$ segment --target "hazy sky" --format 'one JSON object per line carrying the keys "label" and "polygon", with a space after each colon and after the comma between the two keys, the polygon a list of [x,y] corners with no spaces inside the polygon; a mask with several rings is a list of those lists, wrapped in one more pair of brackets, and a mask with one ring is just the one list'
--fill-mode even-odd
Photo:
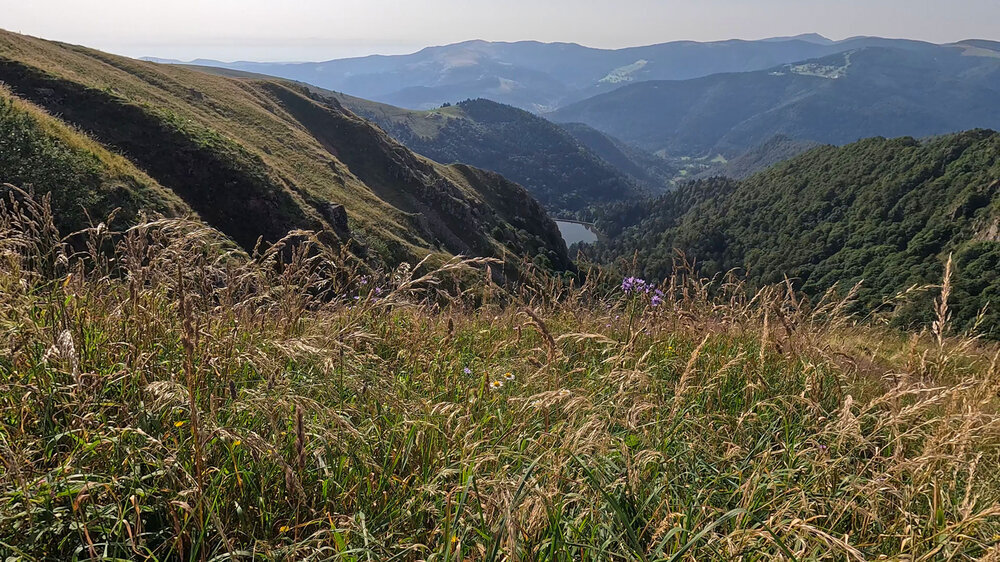
{"label": "hazy sky", "polygon": [[1000,0],[331,0],[100,0],[0,0],[0,28],[85,45],[125,55],[188,59],[198,57],[232,60],[319,60],[376,53],[395,54],[468,39],[566,41],[597,47],[611,48],[679,40],[749,39],[814,32],[836,39],[857,35],[875,35],[947,42],[973,37],[1000,40]]}

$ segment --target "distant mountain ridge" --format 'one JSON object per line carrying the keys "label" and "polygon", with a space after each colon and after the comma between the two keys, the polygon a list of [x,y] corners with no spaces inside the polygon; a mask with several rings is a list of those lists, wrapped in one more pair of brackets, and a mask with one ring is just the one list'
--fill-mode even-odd
{"label": "distant mountain ridge", "polygon": [[893,47],[871,46],[824,57],[780,65],[761,71],[719,74],[691,80],[638,82],[573,104],[546,115],[557,122],[581,122],[653,152],[663,152],[672,156],[739,155],[777,135],[827,144],[845,144],[868,136],[929,136],[980,127],[1000,128],[1000,57],[981,43],[963,43],[947,46],[908,44],[906,48]]}
{"label": "distant mountain ridge", "polygon": [[680,41],[619,49],[595,49],[572,43],[508,42],[469,41],[443,46],[429,47],[408,55],[376,55],[319,62],[289,63],[198,61],[192,63],[260,73],[304,82],[320,87],[367,99],[411,109],[433,109],[444,103],[467,99],[484,98],[536,112],[547,111],[633,83],[651,80],[685,80],[721,73],[753,71],[870,46],[885,46],[917,50],[938,47],[934,44],[911,40],[862,37],[833,41],[814,34],[759,40],[733,40],[709,42]]}

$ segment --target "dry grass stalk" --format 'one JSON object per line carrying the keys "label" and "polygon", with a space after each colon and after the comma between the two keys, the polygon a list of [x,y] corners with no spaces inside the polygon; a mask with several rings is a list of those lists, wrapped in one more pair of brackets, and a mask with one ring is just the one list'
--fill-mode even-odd
{"label": "dry grass stalk", "polygon": [[935,336],[939,347],[943,347],[944,343],[945,334],[947,330],[950,316],[948,301],[951,291],[951,281],[953,261],[950,253],[945,266],[940,295],[935,301],[935,319],[932,325],[932,332]]}

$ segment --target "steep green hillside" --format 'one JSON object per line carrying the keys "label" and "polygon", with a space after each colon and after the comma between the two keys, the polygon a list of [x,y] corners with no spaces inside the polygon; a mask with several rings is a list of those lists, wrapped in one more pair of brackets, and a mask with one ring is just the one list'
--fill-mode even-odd
{"label": "steep green hillside", "polygon": [[555,124],[525,111],[483,99],[469,100],[430,111],[413,111],[329,92],[317,92],[322,96],[332,96],[354,112],[374,122],[412,150],[440,162],[460,162],[495,171],[522,185],[545,206],[556,213],[574,214],[594,204],[637,197],[643,191],[663,188],[664,183],[653,184],[656,180],[646,177],[641,180],[621,171]]}
{"label": "steep green hillside", "polygon": [[687,81],[652,81],[634,84],[568,106],[546,116],[557,122],[581,122],[653,152],[665,151],[668,155],[696,157],[719,154],[732,158],[780,134],[798,140],[843,144],[874,136],[926,136],[983,127],[1000,128],[1000,60],[993,51],[973,51],[957,46],[931,46],[920,49],[871,47],[755,72],[720,74]]}
{"label": "steep green hillside", "polygon": [[[315,100],[300,86],[275,80],[240,80],[119,57],[84,48],[0,32],[0,79],[15,94],[80,129],[110,151],[119,153],[180,198],[205,221],[249,248],[261,237],[270,242],[297,228],[322,229],[331,243],[351,238],[361,250],[388,262],[415,258],[434,252],[491,256],[509,253],[542,257],[556,267],[567,267],[566,252],[554,224],[520,187],[508,182],[486,186],[475,184],[476,176],[459,173],[417,156],[338,104]],[[483,201],[495,189],[504,189],[508,197],[525,201],[520,216],[501,215]],[[509,230],[523,232],[500,243],[491,233]]]}
{"label": "steep green hillside", "polygon": [[[85,211],[90,212],[95,221],[101,221],[119,207],[118,219],[125,222],[136,219],[140,210],[171,216],[194,214],[181,199],[161,186],[122,157],[109,152],[97,143],[31,104],[15,97],[5,88],[0,85],[0,181],[40,195],[51,192],[51,202],[57,224],[66,233],[88,226]],[[0,191],[6,197],[8,188]]]}
{"label": "steep green hillside", "polygon": [[[994,335],[1000,334],[1000,220],[1000,133],[979,129],[922,143],[911,139],[869,139],[840,148],[821,147],[741,182],[717,179],[689,183],[635,212],[636,208],[620,209],[600,226],[613,237],[598,250],[606,260],[637,253],[643,274],[661,279],[669,275],[675,247],[697,260],[706,275],[744,267],[752,284],[779,282],[786,274],[808,293],[815,295],[838,283],[844,291],[854,283],[865,280],[858,297],[867,308],[877,305],[913,285],[940,283],[947,255],[954,253],[956,268],[951,307],[959,323],[967,326],[982,307],[991,302],[987,317]],[[906,321],[925,319],[931,307],[900,308],[898,319]]]}

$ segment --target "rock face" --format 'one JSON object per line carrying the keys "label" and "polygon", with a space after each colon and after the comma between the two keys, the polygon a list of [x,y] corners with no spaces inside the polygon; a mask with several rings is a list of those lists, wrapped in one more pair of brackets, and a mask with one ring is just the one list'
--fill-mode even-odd
{"label": "rock face", "polygon": [[346,209],[343,205],[334,203],[329,203],[322,206],[321,210],[323,217],[330,225],[339,238],[344,239],[350,238],[350,231],[348,223],[348,218]]}

